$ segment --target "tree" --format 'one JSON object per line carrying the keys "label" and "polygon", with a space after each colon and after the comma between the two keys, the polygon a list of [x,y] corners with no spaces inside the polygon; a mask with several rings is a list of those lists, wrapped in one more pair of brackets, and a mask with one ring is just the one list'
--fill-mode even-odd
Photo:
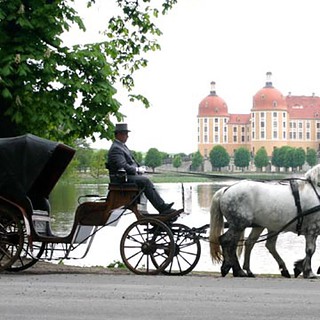
{"label": "tree", "polygon": [[306,161],[311,167],[315,165],[316,165],[317,161],[317,154],[316,150],[312,148],[308,148],[307,150],[306,157]]}
{"label": "tree", "polygon": [[279,169],[281,166],[280,152],[280,148],[276,148],[273,150],[271,162],[272,164],[273,165]]}
{"label": "tree", "polygon": [[287,169],[291,167],[292,168],[294,168],[296,166],[295,159],[295,148],[288,146],[284,147],[282,147],[284,151],[283,155],[284,159],[284,167]]}
{"label": "tree", "polygon": [[248,167],[250,162],[250,154],[249,150],[243,147],[239,147],[235,152],[234,157],[234,162],[236,166],[242,168],[242,170],[246,167]]}
{"label": "tree", "polygon": [[153,148],[152,148],[148,150],[148,151],[145,158],[145,165],[152,168],[153,172],[154,172],[156,167],[160,166],[162,163],[162,159],[161,152],[157,150],[159,149]]}
{"label": "tree", "polygon": [[301,147],[298,148],[297,149],[296,147],[294,156],[295,158],[295,167],[302,167],[304,164],[306,160],[306,155],[305,150]]}
{"label": "tree", "polygon": [[86,172],[87,169],[90,168],[92,158],[93,154],[93,149],[80,147],[76,148],[75,161],[76,159],[76,167],[79,172]]}
{"label": "tree", "polygon": [[226,166],[229,165],[230,160],[230,156],[229,155],[224,147],[220,145],[217,145],[213,147],[209,154],[210,161],[213,168],[218,168],[220,172],[221,170],[221,168]]}
{"label": "tree", "polygon": [[194,153],[192,157],[191,170],[195,170],[194,171],[198,169],[203,163],[203,157],[199,151],[198,151]]}
{"label": "tree", "polygon": [[177,168],[181,167],[182,163],[182,160],[180,155],[176,155],[173,160],[173,164],[174,168],[179,169]]}
{"label": "tree", "polygon": [[101,175],[105,175],[107,171],[106,172],[105,163],[106,155],[107,151],[102,149],[98,150],[94,150],[93,152],[91,161],[90,166],[90,172],[91,176],[98,179]]}
{"label": "tree", "polygon": [[143,154],[141,152],[133,151],[132,152],[132,153],[136,161],[141,165],[143,162]]}
{"label": "tree", "polygon": [[263,147],[261,147],[256,153],[255,157],[254,158],[254,163],[257,168],[261,169],[269,164],[269,159],[265,148]]}
{"label": "tree", "polygon": [[272,160],[272,164],[279,168],[283,167],[288,168],[290,167],[290,162],[287,160],[289,159],[287,153],[293,147],[287,146],[283,146],[279,148],[277,148],[273,151]]}
{"label": "tree", "polygon": [[[109,21],[105,32],[106,40],[102,42],[65,47],[60,36],[74,24],[84,31],[85,25],[72,5],[77,1],[55,0],[32,1],[24,0],[2,0],[0,6],[0,137],[12,136],[29,132],[45,138],[58,140],[67,143],[73,142],[77,138],[91,137],[95,141],[94,132],[99,133],[100,138],[112,139],[114,127],[112,117],[120,121],[123,117],[119,110],[120,104],[115,98],[115,84],[120,83],[128,92],[131,101],[141,101],[146,108],[150,105],[148,99],[139,94],[131,93],[134,87],[133,73],[146,66],[148,62],[144,56],[147,52],[161,49],[156,38],[162,34],[153,21],[161,14],[167,13],[177,0],[162,0],[160,4],[154,0],[155,7],[148,3],[153,1],[123,0],[114,1],[121,10],[121,15],[112,17]],[[87,0],[88,6],[94,5],[95,0]]]}

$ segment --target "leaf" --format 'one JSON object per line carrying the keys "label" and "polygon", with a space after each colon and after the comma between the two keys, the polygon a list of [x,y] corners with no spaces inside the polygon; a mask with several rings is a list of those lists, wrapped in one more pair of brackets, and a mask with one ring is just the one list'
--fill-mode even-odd
{"label": "leaf", "polygon": [[2,92],[2,96],[7,99],[12,99],[12,95],[10,91],[9,92],[8,88],[4,88]]}

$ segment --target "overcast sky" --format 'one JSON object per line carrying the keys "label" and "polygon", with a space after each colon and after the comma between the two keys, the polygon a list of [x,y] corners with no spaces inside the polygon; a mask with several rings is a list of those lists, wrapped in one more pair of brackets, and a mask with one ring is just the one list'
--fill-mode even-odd
{"label": "overcast sky", "polygon": [[[264,86],[266,79],[266,72],[271,71],[273,85],[285,95],[290,91],[293,95],[320,95],[320,21],[319,17],[320,7],[319,0],[209,0],[178,0],[178,4],[165,16],[160,18],[159,25],[164,34],[159,40],[162,50],[149,55],[149,66],[135,75],[136,91],[143,94],[151,101],[152,107],[148,109],[129,103],[121,91],[117,97],[123,105],[120,111],[127,115],[126,121],[132,131],[127,144],[133,150],[145,152],[150,148],[155,147],[164,152],[173,153],[183,152],[188,154],[197,150],[197,120],[198,104],[210,93],[210,81],[216,81],[216,93],[227,102],[229,113],[250,113],[253,95]],[[99,39],[98,31],[104,29],[104,19],[114,12],[111,3],[116,1],[96,0],[96,5],[90,10],[79,7],[80,13],[85,15],[85,22],[88,28],[87,35],[80,35],[83,42]],[[92,146],[109,149],[110,141],[102,141]],[[78,39],[73,32],[65,40]]]}

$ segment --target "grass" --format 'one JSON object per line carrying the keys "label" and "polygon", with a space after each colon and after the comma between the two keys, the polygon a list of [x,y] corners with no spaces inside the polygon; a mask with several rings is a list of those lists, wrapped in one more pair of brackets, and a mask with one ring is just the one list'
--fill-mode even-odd
{"label": "grass", "polygon": [[[156,172],[154,173],[149,173],[148,176],[152,182],[157,183],[181,183],[204,182],[209,182],[216,181],[217,179],[221,180],[228,179],[241,179],[264,180],[279,180],[291,177],[294,174],[288,173],[275,173],[241,172],[197,172]],[[89,174],[85,174],[76,174],[72,176],[68,175],[69,176],[62,180],[69,183],[86,184],[109,184],[109,177],[106,175],[96,178],[93,177]]]}

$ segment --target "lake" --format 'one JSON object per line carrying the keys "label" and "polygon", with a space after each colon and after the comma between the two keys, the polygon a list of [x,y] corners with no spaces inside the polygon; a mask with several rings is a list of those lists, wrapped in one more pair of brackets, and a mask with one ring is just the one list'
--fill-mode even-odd
{"label": "lake", "polygon": [[[210,219],[209,214],[209,209],[212,197],[215,191],[223,186],[233,184],[236,180],[219,180],[211,183],[184,183],[183,185],[178,183],[166,183],[156,184],[157,189],[166,202],[175,202],[174,208],[178,209],[183,207],[182,200],[182,190],[184,190],[185,198],[185,210],[188,214],[180,217],[177,221],[190,227],[199,227],[209,223]],[[105,195],[108,187],[108,184],[83,184],[73,185],[60,183],[55,188],[50,197],[50,201],[52,208],[52,228],[55,233],[61,235],[68,234],[72,225],[76,208],[78,204],[77,200],[79,196],[87,194],[94,194]],[[120,250],[120,242],[122,235],[127,227],[136,220],[134,214],[127,214],[121,218],[117,226],[109,226],[105,227],[97,233],[90,249],[86,257],[78,260],[73,259],[69,260],[63,260],[65,264],[85,266],[107,266],[115,261],[121,261]],[[292,233],[286,233],[279,236],[277,244],[277,250],[285,262],[290,273],[293,274],[293,265],[295,261],[304,257],[304,237],[296,235]],[[278,265],[265,247],[265,242],[261,242],[256,244],[252,252],[251,269],[255,274],[279,274]],[[209,243],[203,239],[201,242],[201,257],[194,271],[210,271],[220,272],[220,264],[213,264],[209,252]],[[313,255],[313,271],[316,273],[320,263],[319,250]],[[149,203],[148,206],[148,212],[153,213],[157,212]],[[242,255],[241,263],[244,260]]]}

